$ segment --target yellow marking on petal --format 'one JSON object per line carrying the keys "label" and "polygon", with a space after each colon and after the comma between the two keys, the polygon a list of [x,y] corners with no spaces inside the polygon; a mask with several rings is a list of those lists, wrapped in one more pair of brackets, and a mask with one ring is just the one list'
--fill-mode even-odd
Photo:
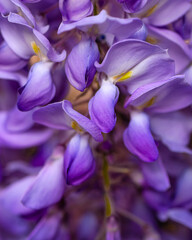
{"label": "yellow marking on petal", "polygon": [[146,41],[149,43],[153,44],[157,44],[158,42],[158,40],[157,39],[153,37],[148,35],[146,38]]}
{"label": "yellow marking on petal", "polygon": [[83,130],[82,129],[76,121],[72,121],[71,126],[75,131],[79,132],[83,132]]}
{"label": "yellow marking on petal", "polygon": [[33,41],[31,42],[31,46],[34,52],[37,56],[38,58],[39,56],[40,61],[47,61],[47,56],[46,56],[42,53],[40,47],[35,43],[37,42]]}
{"label": "yellow marking on petal", "polygon": [[124,81],[130,78],[131,77],[133,72],[132,71],[128,71],[128,72],[117,75],[112,78],[116,81],[114,82],[119,82]]}
{"label": "yellow marking on petal", "polygon": [[34,41],[30,43],[32,44],[31,45],[34,52],[37,56],[40,56],[41,52],[40,48]]}
{"label": "yellow marking on petal", "polygon": [[152,13],[154,13],[158,5],[157,3],[156,5],[155,5],[152,7],[146,12],[145,17],[149,17]]}
{"label": "yellow marking on petal", "polygon": [[119,81],[123,81],[131,77],[132,75],[132,71],[130,71],[126,73],[122,75],[123,76],[119,78],[118,81],[119,83]]}
{"label": "yellow marking on petal", "polygon": [[152,97],[150,100],[141,105],[137,107],[140,111],[141,110],[148,107],[152,106],[155,102],[156,101],[156,97]]}

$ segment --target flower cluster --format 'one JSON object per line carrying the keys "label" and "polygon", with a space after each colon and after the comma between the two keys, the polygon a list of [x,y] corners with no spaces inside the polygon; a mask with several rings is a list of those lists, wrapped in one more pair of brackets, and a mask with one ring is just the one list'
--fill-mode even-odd
{"label": "flower cluster", "polygon": [[0,188],[0,239],[7,240],[139,240],[192,240],[192,139],[192,5],[191,0],[0,0]]}

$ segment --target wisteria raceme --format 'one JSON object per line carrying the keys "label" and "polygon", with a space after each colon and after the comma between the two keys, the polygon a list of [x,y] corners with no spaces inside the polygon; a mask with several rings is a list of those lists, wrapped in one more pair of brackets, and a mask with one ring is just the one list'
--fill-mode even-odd
{"label": "wisteria raceme", "polygon": [[192,240],[192,235],[192,115],[192,0],[27,0],[0,0],[0,224],[0,240],[167,240]]}

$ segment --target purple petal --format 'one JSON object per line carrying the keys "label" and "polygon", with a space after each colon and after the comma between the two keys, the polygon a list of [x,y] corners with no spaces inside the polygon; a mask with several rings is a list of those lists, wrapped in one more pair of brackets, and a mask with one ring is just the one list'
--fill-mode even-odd
{"label": "purple petal", "polygon": [[5,19],[1,19],[1,32],[3,36],[3,37],[10,48],[19,56],[24,59],[28,59],[35,54],[32,44],[35,43],[40,50],[41,59],[42,58],[48,58],[52,61],[55,62],[59,62],[64,60],[66,56],[66,51],[64,50],[59,54],[54,50],[49,41],[44,35],[35,29],[34,29],[30,26],[28,24],[24,19],[24,18],[17,14],[11,13],[10,13],[8,17],[8,21]]}
{"label": "purple petal", "polygon": [[9,12],[11,11],[15,11],[16,9],[16,8],[13,3],[9,0],[5,1],[1,1],[0,4],[0,12],[4,15],[5,15]]}
{"label": "purple petal", "polygon": [[60,158],[57,159],[47,163],[42,169],[37,176],[34,182],[25,194],[22,200],[22,203],[26,206],[33,209],[39,209],[48,207],[56,203],[60,200],[63,195],[65,188],[65,180],[63,174],[63,159],[61,155]]}
{"label": "purple petal", "polygon": [[131,73],[132,73],[126,84],[128,88],[128,92],[132,94],[136,89],[145,85],[151,83],[158,81],[163,81],[169,78],[174,75],[174,60],[170,59],[167,53],[163,53],[159,54],[155,54],[150,56],[132,68]]}
{"label": "purple petal", "polygon": [[23,2],[28,3],[36,3],[41,1],[43,0],[22,0]]}
{"label": "purple petal", "polygon": [[156,95],[157,97],[160,91],[161,93],[162,86],[164,86],[171,81],[169,79],[164,81],[159,81],[148,84],[140,87],[135,90],[132,94],[125,102],[124,107],[127,107],[128,105],[132,105],[136,107],[146,108],[149,107],[152,103],[153,105],[156,99]]}
{"label": "purple petal", "polygon": [[171,111],[179,110],[188,106],[192,104],[192,85],[187,82],[184,78],[184,76],[176,76],[172,78],[171,77],[171,81],[161,88],[159,95],[155,101],[155,103],[148,108],[148,111],[153,112],[157,112],[161,113]]}
{"label": "purple petal", "polygon": [[17,236],[26,234],[30,231],[31,227],[28,221],[25,220],[18,215],[23,214],[28,214],[32,213],[33,210],[26,208],[21,202],[22,197],[27,188],[29,187],[34,180],[34,177],[26,177],[11,184],[2,190],[0,192],[0,220],[1,230],[2,228],[8,232]]}
{"label": "purple petal", "polygon": [[59,0],[59,7],[62,14],[63,21],[65,22],[66,21],[68,22],[73,21],[78,21],[86,17],[92,13],[93,9],[93,5],[90,0],[79,0],[78,2],[75,0],[69,0],[71,1],[65,0]]}
{"label": "purple petal", "polygon": [[21,2],[18,0],[11,0],[20,10],[30,24],[31,26],[36,27],[36,24],[35,19],[32,14],[30,10]]}
{"label": "purple petal", "polygon": [[24,74],[18,72],[4,71],[6,70],[1,71],[0,69],[0,78],[3,79],[15,81],[17,81],[19,84],[21,86],[26,83],[27,78],[26,77]]}
{"label": "purple petal", "polygon": [[145,41],[147,37],[148,31],[148,29],[147,29],[145,24],[143,24],[141,28],[132,35],[131,34],[130,38],[137,39]]}
{"label": "purple petal", "polygon": [[146,4],[148,0],[118,0],[118,2],[122,3],[122,5],[124,9],[124,11],[128,12],[129,13],[134,13],[140,11]]}
{"label": "purple petal", "polygon": [[185,226],[191,229],[192,229],[192,213],[185,209],[175,208],[173,209],[172,209],[167,212],[167,216],[172,220],[184,225]]}
{"label": "purple petal", "polygon": [[49,240],[56,239],[53,237],[55,237],[59,229],[60,220],[60,216],[59,215],[55,215],[50,217],[46,216],[40,220],[40,221],[35,227],[28,237],[27,236],[27,240],[40,240],[44,239]]}
{"label": "purple petal", "polygon": [[13,235],[18,239],[23,236],[29,233],[31,229],[32,226],[31,226],[30,222],[24,219],[23,218],[16,215],[13,215],[10,211],[9,213],[9,209],[7,209],[3,208],[2,210],[1,208],[1,215],[3,218],[0,217],[1,233],[4,231],[5,231],[8,233]]}
{"label": "purple petal", "polygon": [[191,188],[192,190],[192,169],[190,168],[185,171],[178,180],[176,189],[176,193],[173,202],[173,206],[185,206],[189,204],[190,208],[191,207],[192,195]]}
{"label": "purple petal", "polygon": [[31,68],[29,73],[28,80],[18,100],[18,106],[19,110],[24,111],[28,111],[38,106],[44,105],[51,101],[55,94],[55,87],[52,81],[51,71],[52,63],[48,62],[39,62],[34,64]]}
{"label": "purple petal", "polygon": [[[24,59],[29,59],[34,53],[32,48],[30,44],[34,41],[32,34],[32,31],[30,27],[24,26],[20,24],[12,23],[8,22],[6,19],[2,19],[4,20],[1,20],[1,32],[3,37],[8,45],[12,50],[14,52],[19,56]],[[20,20],[21,22],[22,20],[22,16]],[[14,38],[14,42],[13,40]]]}
{"label": "purple petal", "polygon": [[[187,12],[190,8],[191,7],[190,0],[167,0],[162,3],[163,4],[158,3],[153,12],[148,18],[148,20],[152,25],[161,26],[166,25],[178,19]],[[175,7],[176,6],[178,7]]]}
{"label": "purple petal", "polygon": [[69,101],[65,100],[63,102],[63,109],[69,117],[73,119],[75,121],[86,131],[90,133],[95,140],[100,142],[103,141],[103,137],[100,130],[96,124],[92,121],[86,117],[76,111],[72,108],[72,104]]}
{"label": "purple petal", "polygon": [[64,171],[67,184],[72,185],[77,185],[83,182],[92,175],[95,169],[95,162],[91,149],[89,145],[88,140],[86,137],[82,137],[79,135],[75,135],[70,141],[67,147],[64,157]]}
{"label": "purple petal", "polygon": [[0,191],[0,197],[1,207],[5,208],[7,209],[14,214],[27,214],[32,212],[33,210],[30,209],[24,206],[21,202],[21,200],[25,192],[31,185],[34,182],[35,178],[34,176],[30,176],[17,181],[13,183],[7,187]]}
{"label": "purple petal", "polygon": [[150,130],[149,121],[148,117],[144,113],[140,113],[134,112],[131,115],[131,120],[128,127],[127,128],[124,132],[123,138],[124,142],[125,145],[130,152],[137,156],[142,160],[147,162],[151,162],[157,160],[158,156],[158,150]]}
{"label": "purple petal", "polygon": [[92,25],[101,24],[103,24],[106,20],[106,18],[107,14],[105,10],[104,10],[100,12],[101,13],[95,16],[92,16],[84,18],[81,20],[73,23],[67,24],[62,22],[59,27],[58,32],[58,34],[62,33],[62,32],[71,30],[75,28],[79,28],[81,30],[86,32]]}
{"label": "purple petal", "polygon": [[114,127],[116,123],[116,117],[114,108],[118,100],[119,94],[119,90],[112,82],[103,80],[102,84],[100,88],[96,93],[94,97],[89,101],[89,113],[91,118],[101,130],[102,132],[107,133],[111,131]]}
{"label": "purple petal", "polygon": [[7,116],[7,118],[5,124],[5,129],[6,127],[7,131],[14,132],[21,132],[26,130],[30,128],[31,128],[34,123],[32,117],[33,111],[26,112],[22,112],[18,110],[17,105],[14,109],[10,110]]}
{"label": "purple petal", "polygon": [[36,38],[35,37],[36,41],[35,42],[39,43],[40,47],[40,49],[43,53],[44,55],[48,57],[50,61],[56,62],[60,62],[64,60],[66,57],[66,52],[64,49],[61,53],[57,53],[50,43],[48,39],[45,36],[35,29],[33,29],[33,33]]}
{"label": "purple petal", "polygon": [[120,231],[118,224],[114,216],[112,216],[108,219],[106,229],[106,240],[121,240]]}
{"label": "purple petal", "polygon": [[84,91],[84,89],[88,87],[92,82],[95,74],[96,73],[96,69],[94,65],[95,61],[99,60],[99,51],[96,43],[92,39],[89,39],[85,40],[81,40],[72,50],[68,56],[65,65],[65,69],[67,77],[69,81],[77,90]]}
{"label": "purple petal", "polygon": [[187,148],[188,143],[189,143],[192,126],[189,115],[181,112],[172,112],[174,113],[160,114],[152,116],[151,117],[151,129],[169,149],[175,152],[183,152],[192,153],[190,152],[192,151]]}
{"label": "purple petal", "polygon": [[1,112],[0,117],[0,133],[1,131],[0,140],[0,144],[1,148],[2,146],[14,148],[24,148],[33,147],[41,144],[51,137],[51,136],[53,133],[51,130],[47,129],[37,129],[33,128],[23,132],[11,132],[7,131],[5,127],[5,123],[7,118],[7,113],[5,112]]}
{"label": "purple petal", "polygon": [[131,36],[141,28],[142,28],[143,24],[140,19],[134,18],[126,19],[113,17],[109,16],[105,10],[102,10],[98,15],[85,18],[77,22],[72,23],[68,24],[61,23],[61,24],[59,28],[58,33],[71,30],[75,28],[77,28],[85,32],[90,31],[90,29],[93,29],[93,33],[96,26],[98,30],[99,31],[95,34],[111,34],[115,36],[119,40],[127,38]]}
{"label": "purple petal", "polygon": [[0,66],[1,70],[8,71],[14,71],[22,69],[27,63],[27,62],[22,59],[13,52],[6,43],[7,42],[3,42],[0,46]]}
{"label": "purple petal", "polygon": [[165,29],[161,29],[149,26],[148,27],[148,40],[154,42],[159,46],[165,49],[168,49],[168,52],[170,56],[175,62],[176,73],[180,73],[189,63],[191,58],[189,48],[183,39],[176,33],[172,31]]}
{"label": "purple petal", "polygon": [[[26,162],[15,160],[17,161],[11,161],[11,162],[7,164],[6,171],[7,174],[11,175],[12,174],[16,174],[14,173],[18,172],[23,174],[32,175],[36,174],[39,170],[39,168],[37,167],[33,167]],[[7,151],[9,151],[8,149]]]}
{"label": "purple petal", "polygon": [[119,42],[113,45],[108,51],[102,63],[100,64],[96,63],[95,65],[98,71],[106,73],[113,81],[117,81],[123,77],[123,81],[127,80],[126,83],[128,86],[131,93],[139,87],[145,84],[155,81],[162,80],[162,81],[166,79],[174,74],[174,62],[169,57],[166,51],[158,47],[139,40],[134,40],[130,39]]}
{"label": "purple petal", "polygon": [[160,192],[149,190],[145,190],[144,193],[144,197],[146,201],[150,206],[152,208],[156,210],[157,211],[166,212],[170,204],[170,199],[168,194],[165,193],[167,192]]}
{"label": "purple petal", "polygon": [[57,102],[59,103],[53,103],[41,108],[37,110],[33,113],[33,120],[38,123],[52,128],[59,129],[68,130],[66,129],[71,129],[71,120],[68,116],[63,110],[62,106],[62,102]]}
{"label": "purple petal", "polygon": [[[183,75],[179,75],[173,77],[168,80],[152,83],[141,87],[136,90],[126,102],[125,105],[126,107],[129,103],[130,104],[134,106],[146,106],[145,109],[146,107],[147,112],[154,112],[158,113],[169,112],[181,109],[191,105],[192,101],[192,86],[186,81],[185,80]],[[149,101],[149,106],[146,105]]]}
{"label": "purple petal", "polygon": [[185,80],[188,84],[192,85],[192,77],[191,79],[192,72],[192,66],[189,66],[185,73]]}
{"label": "purple petal", "polygon": [[130,40],[124,40],[114,44],[112,46],[108,51],[102,63],[101,64],[97,63],[95,64],[98,71],[100,72],[104,72],[110,77],[111,77],[125,73],[129,70],[130,70],[139,63],[148,57],[154,54],[160,54],[165,53],[165,51],[158,47],[142,41],[138,40],[128,39]]}
{"label": "purple petal", "polygon": [[168,175],[162,162],[160,156],[155,162],[149,163],[141,163],[141,166],[144,177],[147,184],[151,187],[158,191],[165,191],[170,188],[170,183]]}

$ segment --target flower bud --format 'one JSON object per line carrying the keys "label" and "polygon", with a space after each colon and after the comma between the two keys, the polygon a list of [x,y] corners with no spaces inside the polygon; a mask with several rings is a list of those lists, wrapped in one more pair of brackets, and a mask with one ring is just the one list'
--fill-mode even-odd
{"label": "flower bud", "polygon": [[95,169],[95,163],[90,146],[89,145],[87,137],[78,135],[75,135],[71,140],[68,145],[64,156],[64,171],[67,184],[72,185],[77,185],[81,183],[91,176]]}
{"label": "flower bud", "polygon": [[96,43],[91,39],[86,39],[88,40],[83,40],[74,47],[70,53],[66,61],[65,69],[67,77],[69,81],[77,90],[84,91],[84,89],[88,87],[92,82],[95,74],[96,73],[96,69],[94,65],[95,61],[99,60],[99,51]]}

